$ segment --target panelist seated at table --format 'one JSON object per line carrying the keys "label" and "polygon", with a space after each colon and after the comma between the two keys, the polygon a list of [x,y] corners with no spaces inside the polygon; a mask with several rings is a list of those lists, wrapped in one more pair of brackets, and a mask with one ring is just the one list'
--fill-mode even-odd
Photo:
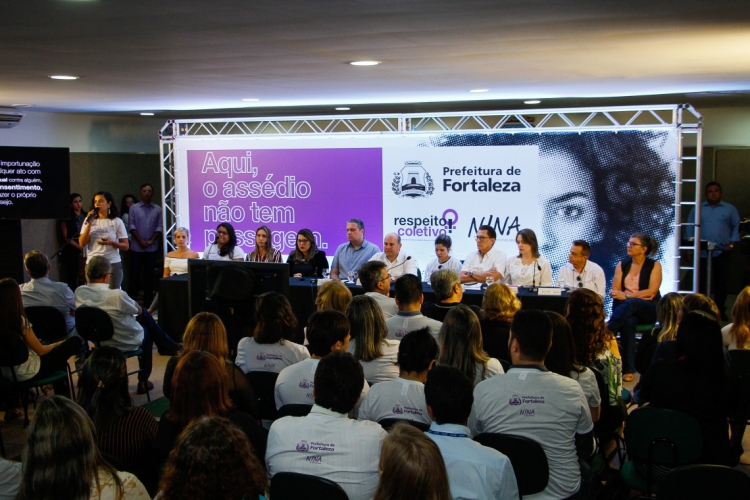
{"label": "panelist seated at table", "polygon": [[530,229],[521,229],[516,236],[516,242],[518,246],[519,254],[508,259],[505,275],[506,274],[505,284],[529,287],[532,286],[540,286],[549,287],[553,285],[552,278],[552,272],[550,264],[548,260],[540,255],[538,249],[538,242],[534,231]]}
{"label": "panelist seated at table", "polygon": [[165,256],[163,277],[167,277],[179,274],[187,274],[188,270],[188,259],[200,258],[199,254],[189,248],[190,240],[190,233],[187,228],[181,227],[175,230],[173,234],[173,241],[177,248],[169,253]]}
{"label": "panelist seated at table", "polygon": [[331,271],[330,275],[332,279],[339,279],[348,278],[350,274],[353,276],[358,272],[360,267],[380,250],[377,246],[365,240],[365,232],[363,220],[357,219],[351,219],[347,221],[346,229],[348,242],[340,245],[336,250],[331,267]]}
{"label": "panelist seated at table", "polygon": [[460,273],[461,283],[471,284],[472,283],[485,283],[488,277],[492,277],[494,281],[499,281],[503,278],[503,274],[506,266],[507,257],[505,253],[498,249],[494,248],[496,237],[496,232],[494,228],[488,225],[481,225],[478,230],[475,239],[477,243],[477,251],[470,254],[465,259]]}
{"label": "panelist seated at table", "polygon": [[255,233],[255,241],[256,245],[254,250],[246,256],[246,260],[250,262],[262,262],[281,263],[282,261],[281,253],[272,246],[272,234],[270,229],[266,226],[260,226]]}
{"label": "panelist seated at table", "polygon": [[559,270],[557,280],[559,284],[565,283],[566,288],[588,288],[604,298],[606,291],[606,279],[603,269],[597,264],[589,260],[591,249],[589,243],[584,240],[575,240],[572,244],[567,263]]}
{"label": "panelist seated at table", "polygon": [[286,261],[290,266],[290,276],[297,277],[323,276],[323,272],[329,268],[329,264],[324,251],[318,249],[313,233],[308,229],[302,229],[297,233],[295,250],[290,253]]}
{"label": "panelist seated at table", "polygon": [[460,275],[462,264],[460,260],[450,255],[451,251],[452,241],[450,237],[446,234],[442,234],[437,236],[434,243],[435,247],[435,253],[437,258],[429,262],[426,267],[423,277],[424,282],[430,282],[430,277],[432,273],[443,269],[453,269]]}
{"label": "panelist seated at table", "polygon": [[418,267],[416,259],[401,251],[402,246],[400,236],[395,233],[388,233],[384,239],[384,251],[375,254],[368,260],[383,262],[386,266],[386,270],[391,277],[392,281],[397,279],[401,276],[407,274],[418,275]]}
{"label": "panelist seated at table", "polygon": [[217,226],[215,241],[203,252],[203,259],[212,260],[226,260],[243,261],[245,258],[245,252],[237,245],[237,241],[235,231],[232,225],[228,223],[222,223]]}

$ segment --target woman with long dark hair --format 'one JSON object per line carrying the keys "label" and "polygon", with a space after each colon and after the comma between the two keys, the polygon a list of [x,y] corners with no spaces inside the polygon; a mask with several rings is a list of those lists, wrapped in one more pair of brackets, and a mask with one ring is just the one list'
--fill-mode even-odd
{"label": "woman with long dark hair", "polygon": [[91,208],[82,227],[79,241],[80,245],[87,248],[87,263],[94,256],[99,255],[105,257],[111,264],[111,274],[109,284],[110,289],[117,289],[121,288],[123,277],[122,261],[120,251],[126,252],[129,248],[128,232],[123,222],[118,216],[118,210],[111,193],[104,191],[99,191],[94,195]]}
{"label": "woman with long dark hair", "polygon": [[267,226],[260,226],[255,233],[255,248],[251,253],[247,255],[246,260],[252,262],[267,262],[278,263],[282,262],[281,253],[272,246],[272,234],[270,228]]}
{"label": "woman with long dark hair", "polygon": [[60,256],[65,279],[64,280],[68,285],[73,292],[79,284],[79,279],[81,284],[85,283],[85,276],[83,276],[82,248],[78,240],[86,215],[82,208],[82,196],[78,193],[70,193],[70,215],[68,219],[59,222],[59,231],[58,235],[61,248],[61,254]]}
{"label": "woman with long dark hair", "polygon": [[214,243],[204,250],[203,259],[210,260],[224,260],[243,261],[245,258],[245,252],[237,244],[237,239],[235,231],[232,225],[228,223],[222,223],[217,226]]}
{"label": "woman with long dark hair", "polygon": [[121,212],[120,216],[127,229],[129,221],[129,210],[137,201],[136,197],[131,194],[127,194],[122,197],[120,206]]}
{"label": "woman with long dark hair", "polygon": [[289,254],[287,262],[290,266],[290,275],[294,277],[322,276],[324,271],[330,267],[324,251],[318,249],[313,233],[308,229],[302,229],[297,233],[295,250]]}
{"label": "woman with long dark hair", "polygon": [[[11,278],[0,279],[0,346],[3,350],[22,349],[28,349],[28,359],[22,364],[12,368],[18,381],[32,381],[48,377],[56,371],[65,371],[68,359],[80,351],[82,341],[80,337],[73,336],[55,344],[42,345],[34,333],[31,325],[25,315],[19,286],[17,282]],[[56,394],[66,397],[69,393],[67,376],[52,383]],[[2,375],[10,380],[14,380],[10,367],[2,367]]]}
{"label": "woman with long dark hair", "polygon": [[134,407],[129,393],[126,360],[123,354],[118,349],[108,346],[102,346],[95,349],[87,361],[78,381],[78,404],[83,408],[94,423],[99,450],[115,457],[121,462],[125,470],[134,473],[146,486],[155,486],[156,476],[148,465],[152,444],[156,435],[158,424],[156,420],[148,411],[141,407]]}
{"label": "woman with long dark hair", "polygon": [[122,500],[151,499],[142,483],[131,473],[117,471],[103,459],[97,447],[94,424],[81,407],[69,400],[58,396],[50,396],[38,407],[29,428],[27,441],[23,454],[23,478],[17,500],[58,500],[62,498],[73,500]]}
{"label": "woman with long dark hair", "polygon": [[517,256],[513,256],[509,258],[504,272],[505,282],[509,284],[524,286],[552,286],[552,269],[549,261],[539,253],[539,247],[537,238],[534,231],[527,228],[519,231],[516,236],[516,241],[519,252]]}
{"label": "woman with long dark hair", "polygon": [[362,365],[366,381],[370,384],[392,380],[399,376],[399,369],[397,365],[398,350],[400,341],[387,339],[388,330],[380,307],[375,300],[366,295],[359,295],[352,298],[346,310],[346,314],[349,320],[351,328],[351,338],[348,350]]}
{"label": "woman with long dark hair", "polygon": [[463,304],[459,305],[450,309],[445,318],[439,334],[440,353],[438,359],[438,364],[452,366],[459,369],[472,381],[474,385],[497,374],[505,373],[498,359],[489,357],[483,348],[481,328],[478,317],[469,307]]}

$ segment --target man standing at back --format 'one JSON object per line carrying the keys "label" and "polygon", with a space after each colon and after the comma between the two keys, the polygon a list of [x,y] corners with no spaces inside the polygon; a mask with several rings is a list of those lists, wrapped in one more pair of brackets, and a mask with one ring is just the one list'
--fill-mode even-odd
{"label": "man standing at back", "polygon": [[332,263],[330,275],[332,279],[340,279],[343,277],[348,277],[349,273],[355,274],[359,271],[360,267],[379,251],[377,246],[365,240],[364,223],[359,219],[351,219],[347,221],[346,229],[348,242],[340,245],[336,251]]}
{"label": "man standing at back", "polygon": [[515,316],[512,324],[509,343],[512,365],[506,374],[501,374],[479,383],[474,390],[474,403],[468,424],[474,436],[483,433],[497,433],[518,435],[534,440],[542,446],[549,462],[549,482],[545,490],[531,497],[538,500],[562,500],[577,495],[581,487],[581,479],[578,457],[587,458],[594,452],[593,426],[586,398],[580,385],[574,380],[548,371],[544,365],[544,361],[550,348],[552,339],[552,324],[546,313],[536,310],[521,310]]}
{"label": "man standing at back", "polygon": [[158,241],[162,234],[162,212],[160,207],[151,201],[155,190],[150,184],[143,184],[140,189],[142,201],[133,205],[129,211],[129,219],[128,230],[132,236],[129,252],[130,258],[130,267],[128,293],[131,298],[137,301],[137,296],[141,286],[141,276],[145,274],[143,282],[143,303],[148,309],[153,299],[153,276],[158,248]]}

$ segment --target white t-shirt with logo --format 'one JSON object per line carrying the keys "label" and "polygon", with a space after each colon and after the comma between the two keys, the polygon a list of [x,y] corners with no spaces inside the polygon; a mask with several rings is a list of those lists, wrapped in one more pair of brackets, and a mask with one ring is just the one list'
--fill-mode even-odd
{"label": "white t-shirt with logo", "polygon": [[253,371],[258,371],[280,373],[284,368],[309,358],[309,353],[305,347],[287,340],[273,344],[260,344],[256,342],[254,338],[246,337],[241,340],[238,345],[238,351],[235,364],[241,368],[244,374]]}
{"label": "white t-shirt with logo", "polygon": [[405,335],[413,331],[428,327],[433,338],[438,342],[439,332],[442,326],[442,322],[426,317],[418,310],[413,312],[400,312],[396,315],[386,320],[386,325],[388,328],[388,339],[401,341]]}
{"label": "white t-shirt with logo", "polygon": [[580,385],[575,380],[535,367],[511,367],[507,374],[499,375],[478,384],[474,391],[474,402],[468,424],[473,436],[486,432],[518,435],[532,439],[543,447],[549,463],[549,482],[545,490],[527,498],[549,500],[566,498],[576,493],[580,487],[580,474],[575,443],[575,434],[587,434],[593,427],[586,397]]}
{"label": "white t-shirt with logo", "polygon": [[309,416],[301,417],[284,417],[275,421],[272,425],[269,433],[265,460],[271,477],[280,472],[294,472],[312,475],[334,481],[342,487],[350,500],[372,500],[379,482],[379,461],[381,444],[387,433],[380,425],[372,422],[349,419],[346,414],[338,413],[314,404]]}
{"label": "white t-shirt with logo", "polygon": [[[314,405],[314,400],[313,393],[315,372],[320,360],[310,358],[285,368],[281,371],[276,381],[274,394],[276,407],[278,409],[287,404],[301,404]],[[370,388],[365,379],[358,406],[363,401]]]}
{"label": "white t-shirt with logo", "polygon": [[[363,368],[365,379],[370,385],[391,380],[399,376],[400,371],[397,365],[398,350],[400,342],[396,340],[392,340],[386,339],[385,343],[382,348],[383,356],[371,361],[359,361]],[[350,341],[348,349],[348,352],[354,355],[355,349],[355,341]]]}
{"label": "white t-shirt with logo", "polygon": [[373,386],[360,406],[358,419],[376,422],[386,418],[393,418],[410,420],[431,425],[431,419],[428,414],[424,391],[424,384],[418,381],[407,380],[400,377],[390,381],[379,383]]}
{"label": "white t-shirt with logo", "polygon": [[83,232],[86,225],[90,225],[89,241],[86,247],[87,251],[87,262],[95,255],[103,256],[112,264],[121,262],[119,249],[110,245],[100,245],[98,242],[106,238],[110,241],[119,242],[119,240],[128,238],[128,233],[123,222],[120,218],[116,217],[112,219],[108,219],[95,218],[89,223],[84,223],[84,228],[80,231]]}

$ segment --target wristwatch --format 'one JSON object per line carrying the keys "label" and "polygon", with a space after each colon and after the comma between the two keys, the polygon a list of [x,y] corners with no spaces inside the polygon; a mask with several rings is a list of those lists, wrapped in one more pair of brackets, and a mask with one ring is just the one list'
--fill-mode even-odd
{"label": "wristwatch", "polygon": [[469,277],[473,277],[474,272],[473,271],[469,271],[468,274]]}

